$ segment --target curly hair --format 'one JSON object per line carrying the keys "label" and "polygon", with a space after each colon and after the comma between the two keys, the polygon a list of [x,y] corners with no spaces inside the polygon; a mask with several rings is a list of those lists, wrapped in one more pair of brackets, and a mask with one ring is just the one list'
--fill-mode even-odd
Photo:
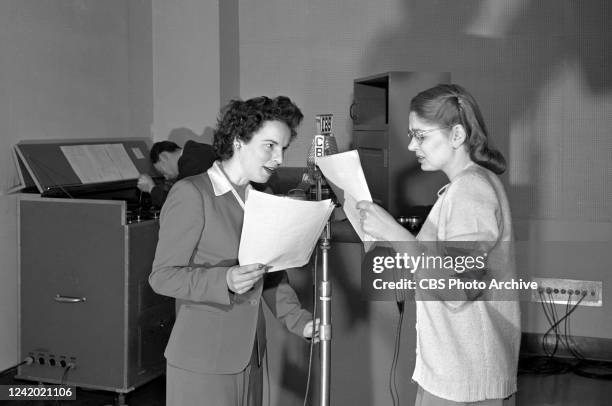
{"label": "curly hair", "polygon": [[467,135],[466,143],[471,159],[476,163],[498,174],[504,173],[506,166],[506,161],[502,154],[497,150],[488,145],[488,132],[481,111],[474,97],[464,88],[455,84],[440,84],[418,94],[411,100],[410,111],[415,113],[421,118],[429,122],[449,127],[459,124],[463,126]]}
{"label": "curly hair", "polygon": [[229,102],[221,111],[214,134],[213,148],[222,161],[233,157],[233,140],[241,140],[246,143],[250,142],[254,133],[258,131],[266,121],[279,121],[285,123],[291,131],[291,141],[297,134],[296,129],[304,118],[300,109],[287,96],[279,96],[273,99],[264,96],[260,96],[245,101],[236,99]]}

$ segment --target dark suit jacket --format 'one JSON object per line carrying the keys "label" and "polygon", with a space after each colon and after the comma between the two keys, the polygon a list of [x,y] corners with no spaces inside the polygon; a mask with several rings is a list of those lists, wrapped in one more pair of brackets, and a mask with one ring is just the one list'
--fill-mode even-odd
{"label": "dark suit jacket", "polygon": [[[188,140],[183,147],[183,152],[178,162],[178,169],[179,173],[176,181],[180,180],[184,178],[202,173],[209,169],[218,158],[212,146],[208,144],[200,143],[190,140]],[[162,185],[154,187],[151,191],[151,201],[154,206],[161,207],[166,199],[171,185]]]}
{"label": "dark suit jacket", "polygon": [[177,367],[199,373],[227,374],[241,372],[250,361],[257,332],[260,357],[265,345],[265,327],[261,304],[263,299],[276,317],[282,321],[289,330],[301,336],[304,326],[311,317],[310,313],[302,309],[296,294],[289,284],[284,271],[266,275],[249,291],[241,295],[234,294],[228,290],[226,279],[227,268],[238,264],[238,252],[244,212],[231,191],[231,186],[216,163],[206,173],[183,179],[174,185],[161,212],[159,238],[151,275],[149,281],[154,291],[160,294],[175,297],[180,307],[165,353],[168,363]]}

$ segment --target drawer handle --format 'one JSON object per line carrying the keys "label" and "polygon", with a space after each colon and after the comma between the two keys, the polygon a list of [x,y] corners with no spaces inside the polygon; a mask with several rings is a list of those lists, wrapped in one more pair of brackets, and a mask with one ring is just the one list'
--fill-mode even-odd
{"label": "drawer handle", "polygon": [[350,118],[354,121],[356,121],[359,119],[358,115],[355,111],[355,109],[357,106],[357,102],[353,102],[350,106],[349,110],[349,114]]}
{"label": "drawer handle", "polygon": [[74,303],[85,302],[87,298],[83,297],[75,297],[63,296],[59,294],[57,294],[54,299],[56,302],[65,303]]}

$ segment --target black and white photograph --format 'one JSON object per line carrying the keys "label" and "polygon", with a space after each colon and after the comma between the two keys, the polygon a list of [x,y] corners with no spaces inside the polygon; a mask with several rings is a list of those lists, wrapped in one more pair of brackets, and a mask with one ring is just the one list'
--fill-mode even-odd
{"label": "black and white photograph", "polygon": [[47,406],[606,406],[612,403],[612,243],[612,2],[599,0],[0,0],[0,405]]}

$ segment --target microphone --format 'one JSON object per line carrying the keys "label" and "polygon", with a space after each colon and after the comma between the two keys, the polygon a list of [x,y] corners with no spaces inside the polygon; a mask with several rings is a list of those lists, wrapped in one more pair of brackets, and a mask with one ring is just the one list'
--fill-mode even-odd
{"label": "microphone", "polygon": [[325,114],[315,116],[317,132],[313,139],[312,144],[307,159],[307,172],[303,175],[301,186],[307,184],[310,191],[311,200],[316,200],[316,185],[317,181],[321,181],[322,198],[331,198],[331,189],[323,177],[321,172],[316,165],[318,158],[338,153],[338,149],[336,139],[332,133],[332,128],[333,114]]}

